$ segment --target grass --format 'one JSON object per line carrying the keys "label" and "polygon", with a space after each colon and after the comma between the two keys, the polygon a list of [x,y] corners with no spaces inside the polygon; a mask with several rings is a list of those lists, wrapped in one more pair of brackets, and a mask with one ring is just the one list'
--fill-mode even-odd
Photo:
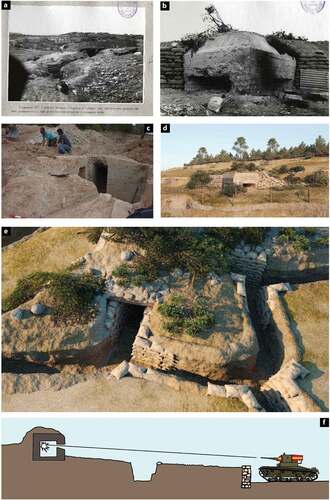
{"label": "grass", "polygon": [[328,320],[329,315],[328,310],[329,291],[327,282],[324,281],[298,285],[295,291],[285,294],[285,299],[293,325],[297,330],[298,338],[300,334],[301,345],[303,352],[303,364],[312,372],[302,382],[303,387],[310,391],[326,406],[328,406],[328,381],[329,343]]}
{"label": "grass", "polygon": [[88,241],[87,236],[81,228],[50,228],[43,232],[34,234],[31,238],[7,249],[2,255],[2,294],[3,298],[7,297],[14,289],[18,280],[34,272],[56,272],[61,271],[71,264],[72,261],[80,257],[93,248],[93,244]]}
{"label": "grass", "polygon": [[[209,185],[191,190],[185,188],[190,177],[200,169],[206,172],[219,174],[230,169],[232,162],[222,162],[169,169],[162,173],[162,211],[164,216],[210,216],[280,216],[287,216],[324,217],[328,215],[328,187],[310,187],[310,204],[308,200],[308,192],[306,187],[299,187],[295,186],[272,190],[272,202],[269,189],[261,190],[256,190],[238,194],[235,198],[230,198],[221,193],[216,185]],[[300,178],[320,170],[328,171],[328,157],[316,157],[309,159],[299,158],[286,160],[256,161],[255,163],[268,173],[275,168],[279,167],[285,163],[290,169],[299,165],[304,167],[306,171],[297,173],[295,177]],[[185,208],[185,197],[209,207],[204,211],[199,207]],[[276,177],[283,180],[287,173]]]}
{"label": "grass", "polygon": [[72,321],[82,323],[88,322],[95,313],[95,308],[94,299],[97,294],[104,292],[104,280],[90,275],[75,275],[65,272],[52,273],[48,272],[36,272],[18,280],[16,287],[8,297],[2,301],[2,308],[4,312],[9,311],[18,307],[23,303],[31,299],[38,293],[44,289],[48,290],[49,299],[46,303],[52,307],[52,313],[57,321],[64,322]]}

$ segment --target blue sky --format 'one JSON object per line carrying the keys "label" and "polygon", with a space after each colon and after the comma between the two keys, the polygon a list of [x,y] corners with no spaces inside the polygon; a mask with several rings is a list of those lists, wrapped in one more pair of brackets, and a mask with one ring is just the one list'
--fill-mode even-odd
{"label": "blue sky", "polygon": [[210,154],[218,153],[222,148],[230,152],[237,137],[241,135],[245,137],[250,148],[259,149],[264,149],[267,141],[271,137],[275,137],[281,146],[289,147],[297,145],[303,141],[308,144],[313,143],[318,135],[321,135],[328,140],[329,134],[327,125],[323,124],[301,124],[297,125],[269,124],[262,124],[258,125],[250,124],[239,125],[233,124],[228,125],[206,124],[197,125],[193,124],[171,124],[171,132],[167,134],[161,134],[161,169],[165,169],[177,166],[181,166],[192,159],[200,146],[205,146]]}
{"label": "blue sky", "polygon": [[[319,428],[319,417],[285,417],[271,418],[236,415],[230,418],[207,418],[203,417],[183,418],[172,417],[164,418],[137,416],[116,418],[88,418],[84,417],[74,418],[14,418],[3,418],[2,431],[2,444],[20,442],[27,431],[36,426],[52,427],[66,435],[66,444],[77,445],[153,449],[255,456],[277,456],[283,452],[304,454],[304,465],[317,467],[320,471],[320,479],[324,480],[328,478],[328,457],[329,429]],[[252,465],[254,480],[261,480],[258,475],[258,468],[266,462],[259,458],[253,459],[181,456],[168,455],[72,449],[66,453],[71,455],[118,459],[132,462],[136,480],[149,479],[155,468],[157,462],[231,466]]]}

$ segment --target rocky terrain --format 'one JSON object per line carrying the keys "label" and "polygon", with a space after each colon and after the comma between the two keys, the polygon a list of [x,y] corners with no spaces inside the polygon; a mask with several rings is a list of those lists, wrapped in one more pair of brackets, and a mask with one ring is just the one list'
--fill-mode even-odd
{"label": "rocky terrain", "polygon": [[[10,33],[10,54],[22,62],[28,73],[28,81],[21,100],[25,101],[64,102],[135,103],[143,101],[143,35],[113,35],[105,33],[69,33],[57,36],[35,36]],[[9,86],[11,81],[9,76]]]}
{"label": "rocky terrain", "polygon": [[[137,244],[114,242],[107,231],[103,232],[93,249],[70,264],[73,283],[88,276],[104,280],[105,288],[94,295],[93,304],[96,313],[85,323],[76,320],[62,323],[55,311],[56,306],[48,285],[39,287],[39,291],[26,300],[17,299],[15,290],[4,302],[3,327],[3,354],[4,358],[3,395],[4,408],[29,410],[38,402],[38,394],[51,403],[53,391],[61,390],[66,409],[70,405],[70,389],[72,398],[88,389],[86,383],[112,394],[120,392],[121,383],[125,394],[125,405],[131,410],[150,409],[150,401],[142,397],[145,392],[152,393],[160,385],[185,396],[191,395],[193,401],[216,401],[218,410],[222,411],[234,404],[237,410],[246,408],[252,411],[318,411],[328,407],[327,395],[318,388],[327,381],[327,368],[300,325],[307,318],[302,309],[299,323],[285,304],[300,283],[322,283],[322,294],[317,292],[317,298],[323,305],[324,322],[327,322],[328,235],[326,230],[268,230],[263,242],[256,245],[242,241],[230,250],[228,271],[210,272],[192,286],[193,275],[185,269],[175,268],[159,275],[156,279],[127,284],[124,277],[141,260],[143,252]],[[176,311],[179,303],[172,302],[179,293],[182,303],[198,304],[199,296],[207,301],[207,307],[193,309],[197,315],[193,322],[182,329],[179,321],[173,330],[164,320],[164,310]],[[316,317],[310,311],[308,318],[311,331],[315,331]],[[100,408],[95,394],[91,402],[91,408]],[[15,301],[16,307],[9,306],[8,300]],[[199,324],[197,332],[188,329]],[[311,381],[323,377],[316,385]],[[308,345],[308,358],[303,354]],[[12,251],[10,244],[4,252]],[[328,334],[324,328],[322,339]],[[14,249],[21,244],[16,241]]]}
{"label": "rocky terrain", "polygon": [[[4,143],[2,150],[2,182],[3,196],[2,205],[3,215],[7,217],[91,217],[126,217],[137,209],[152,206],[153,176],[152,137],[147,135],[142,138],[135,133],[126,132],[117,128],[109,131],[101,130],[81,129],[74,125],[63,125],[62,127],[72,143],[72,152],[68,155],[60,155],[55,147],[42,146],[42,138],[37,125],[19,125],[20,132],[18,141]],[[47,127],[56,134],[56,127]]]}

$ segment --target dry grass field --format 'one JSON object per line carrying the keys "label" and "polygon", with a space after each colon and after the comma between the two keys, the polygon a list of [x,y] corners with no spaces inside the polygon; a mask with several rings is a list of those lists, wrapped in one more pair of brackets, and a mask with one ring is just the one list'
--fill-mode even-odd
{"label": "dry grass field", "polygon": [[[328,187],[310,187],[308,192],[307,186],[286,186],[282,188],[273,188],[271,193],[269,189],[251,191],[244,193],[240,193],[233,198],[221,193],[216,184],[210,184],[203,187],[188,189],[186,185],[191,175],[198,170],[204,170],[212,174],[222,174],[230,169],[232,162],[223,162],[172,168],[162,172],[162,215],[166,217],[181,217],[185,216],[196,217],[207,217],[216,216],[220,217],[243,216],[247,217],[260,216],[271,216],[286,217],[290,216],[303,217],[326,217],[328,213]],[[317,157],[309,159],[300,158],[268,161],[263,160],[253,162],[269,174],[272,170],[286,164],[290,168],[298,166],[303,166],[305,170],[296,174],[297,179],[321,170],[328,173],[328,157]],[[286,177],[287,173],[276,176],[279,180]]]}

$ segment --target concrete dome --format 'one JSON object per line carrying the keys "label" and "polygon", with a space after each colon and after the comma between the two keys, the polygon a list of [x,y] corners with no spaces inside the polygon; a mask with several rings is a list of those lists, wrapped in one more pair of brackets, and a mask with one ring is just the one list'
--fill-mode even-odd
{"label": "concrete dome", "polygon": [[253,32],[232,30],[226,33],[218,33],[214,38],[207,40],[205,44],[200,48],[198,52],[228,51],[231,51],[239,49],[254,49],[259,50],[277,55],[279,55],[279,52],[269,44],[264,36]]}

